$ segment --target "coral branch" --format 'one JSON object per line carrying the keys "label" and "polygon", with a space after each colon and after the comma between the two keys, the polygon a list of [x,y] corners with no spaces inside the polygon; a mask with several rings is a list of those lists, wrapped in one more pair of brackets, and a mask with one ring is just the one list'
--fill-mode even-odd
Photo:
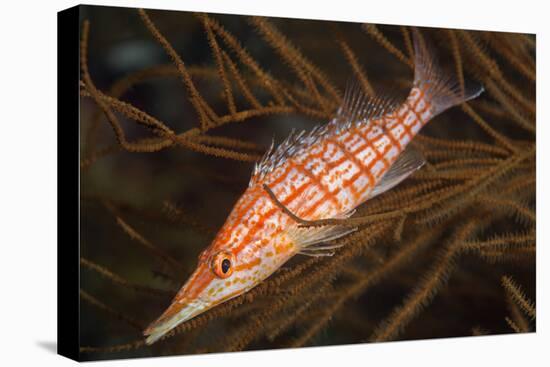
{"label": "coral branch", "polygon": [[510,296],[514,302],[518,304],[523,311],[533,320],[536,316],[536,310],[534,306],[530,300],[526,297],[523,291],[520,286],[515,283],[513,279],[509,276],[502,276],[501,281],[503,286]]}

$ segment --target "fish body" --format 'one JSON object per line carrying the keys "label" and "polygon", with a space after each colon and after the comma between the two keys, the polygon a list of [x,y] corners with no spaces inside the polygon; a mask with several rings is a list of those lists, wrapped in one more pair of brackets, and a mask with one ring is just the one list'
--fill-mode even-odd
{"label": "fish body", "polygon": [[[347,89],[343,104],[334,119],[308,133],[293,134],[276,149],[271,149],[256,167],[248,188],[239,199],[210,246],[201,253],[196,270],[179,291],[166,311],[144,331],[148,345],[153,343],[179,324],[256,286],[298,253],[314,256],[330,255],[335,247],[326,243],[352,232],[354,228],[336,225],[317,227],[300,227],[298,222],[281,208],[281,204],[294,215],[306,221],[331,218],[345,218],[353,214],[354,209],[372,197],[392,188],[423,165],[424,161],[420,155],[407,147],[413,138],[430,119],[448,108],[480,95],[482,88],[476,87],[463,91],[457,90],[457,83],[441,73],[432,60],[430,51],[415,30],[414,34],[415,54],[415,81],[407,98],[399,105],[389,103],[385,100],[368,99],[355,84]],[[270,196],[265,187],[275,196],[280,206]]]}

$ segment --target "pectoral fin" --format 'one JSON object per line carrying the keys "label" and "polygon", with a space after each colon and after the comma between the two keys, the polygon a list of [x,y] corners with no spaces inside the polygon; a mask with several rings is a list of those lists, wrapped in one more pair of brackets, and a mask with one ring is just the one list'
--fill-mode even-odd
{"label": "pectoral fin", "polygon": [[351,233],[355,231],[357,228],[348,227],[337,225],[325,225],[327,226],[313,227],[299,227],[297,226],[289,229],[287,233],[294,242],[300,248],[299,253],[311,256],[329,256],[333,254],[333,250],[342,246],[337,244],[327,244],[326,242],[332,241]]}
{"label": "pectoral fin", "polygon": [[[276,205],[299,225],[295,225],[285,232],[299,249],[299,253],[311,256],[330,256],[334,253],[332,250],[342,245],[324,244],[323,243],[337,239],[350,233],[354,232],[357,228],[336,224],[324,224],[318,225],[323,220],[305,220],[297,216],[279,201],[274,193],[265,183],[263,186],[275,205]],[[350,217],[355,213],[355,209],[340,214],[332,218],[338,222]]]}

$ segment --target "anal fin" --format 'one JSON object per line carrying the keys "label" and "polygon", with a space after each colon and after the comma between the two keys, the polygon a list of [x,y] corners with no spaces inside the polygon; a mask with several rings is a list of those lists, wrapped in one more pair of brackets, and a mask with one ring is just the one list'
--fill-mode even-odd
{"label": "anal fin", "polygon": [[370,199],[380,194],[389,190],[397,185],[423,166],[426,162],[422,154],[416,149],[409,145],[400,155],[381,179],[371,191],[368,197]]}

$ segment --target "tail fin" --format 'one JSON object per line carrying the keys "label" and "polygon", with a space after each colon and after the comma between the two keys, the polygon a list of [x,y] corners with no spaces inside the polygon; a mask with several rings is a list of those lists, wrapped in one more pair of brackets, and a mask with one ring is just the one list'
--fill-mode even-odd
{"label": "tail fin", "polygon": [[438,65],[433,51],[430,46],[417,29],[414,27],[412,31],[415,54],[415,65],[414,86],[419,88],[424,91],[433,108],[433,114],[436,115],[451,107],[455,106],[474,98],[480,95],[484,90],[482,85],[472,82],[464,81],[464,91],[455,77],[441,70]]}

